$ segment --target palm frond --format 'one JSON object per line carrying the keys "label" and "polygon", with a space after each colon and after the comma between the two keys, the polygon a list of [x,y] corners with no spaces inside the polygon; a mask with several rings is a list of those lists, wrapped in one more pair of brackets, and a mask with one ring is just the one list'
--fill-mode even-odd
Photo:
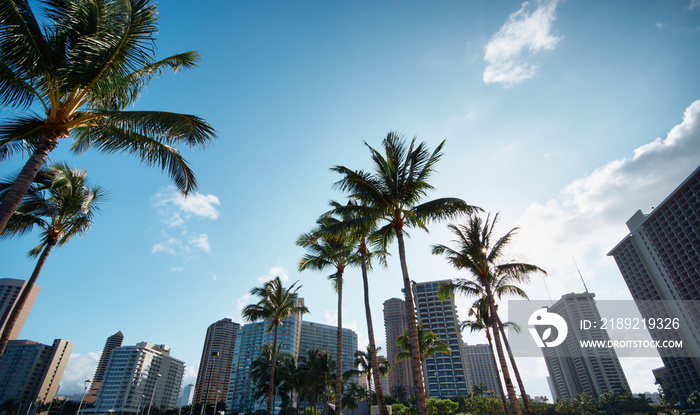
{"label": "palm frond", "polygon": [[22,116],[4,120],[0,128],[0,162],[8,159],[18,153],[31,153],[39,142],[45,127],[44,121],[37,116]]}

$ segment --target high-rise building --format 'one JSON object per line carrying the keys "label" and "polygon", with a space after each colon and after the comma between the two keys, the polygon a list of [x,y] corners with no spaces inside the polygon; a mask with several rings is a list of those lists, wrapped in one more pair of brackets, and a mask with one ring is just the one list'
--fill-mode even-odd
{"label": "high-rise building", "polygon": [[468,363],[472,382],[473,385],[482,384],[486,386],[488,391],[491,391],[497,395],[502,395],[499,379],[499,372],[491,348],[488,344],[477,344],[475,345],[465,345],[464,348]]}
{"label": "high-rise building", "polygon": [[184,373],[184,362],[170,356],[170,346],[141,342],[133,346],[124,346],[113,349],[99,390],[95,407],[98,414],[102,414],[110,412],[122,412],[135,413],[151,404],[157,407],[173,408],[176,406]]}
{"label": "high-rise building", "polygon": [[62,339],[56,339],[51,346],[27,340],[12,340],[8,342],[6,349],[0,361],[0,402],[13,398],[29,412],[30,406],[39,403],[48,403],[52,401],[59,387],[60,381],[73,349],[73,343]]}
{"label": "high-rise building", "polygon": [[413,376],[410,363],[410,359],[405,359],[397,362],[396,357],[402,350],[396,343],[396,338],[404,334],[408,328],[407,324],[405,302],[398,298],[393,298],[386,300],[383,304],[383,308],[387,353],[387,359],[391,366],[391,369],[388,376],[389,382],[389,389],[384,393],[389,394],[397,387],[401,387],[407,395],[412,396],[415,394],[414,389]]}
{"label": "high-rise building", "polygon": [[[229,318],[225,318],[210,325],[207,330],[195,388],[193,402],[195,404],[200,404],[206,401],[207,404],[215,404],[215,399],[223,400],[228,387],[234,348],[240,327],[239,323],[235,323]],[[218,398],[216,391],[219,391]]]}
{"label": "high-rise building", "polygon": [[437,335],[438,339],[449,346],[451,353],[447,354],[438,354],[424,359],[423,372],[425,383],[429,396],[434,397],[448,398],[468,394],[472,389],[472,382],[468,362],[465,355],[463,340],[460,333],[458,315],[453,295],[443,301],[438,296],[438,290],[440,286],[452,283],[451,279],[440,281],[426,282],[413,284],[413,289],[418,323],[423,324],[423,331],[430,331]]}
{"label": "high-rise building", "polygon": [[700,390],[700,221],[700,166],[677,188],[650,213],[645,215],[640,209],[626,222],[630,233],[607,254],[613,256],[643,318],[647,319],[676,318],[681,322],[679,330],[649,330],[654,341],[683,341],[683,348],[664,348],[658,350],[665,367],[665,381],[673,393],[683,400],[694,390]]}
{"label": "high-rise building", "polygon": [[[226,399],[227,412],[235,414],[247,412],[254,412],[258,409],[265,409],[267,404],[256,401],[253,397],[254,386],[250,376],[250,365],[260,354],[261,347],[265,344],[272,344],[274,332],[267,330],[271,323],[264,321],[255,323],[245,324],[239,331],[234,350]],[[279,351],[291,354],[296,359],[299,355],[299,348],[301,335],[302,319],[298,314],[283,320],[278,329],[278,343]],[[303,298],[298,298],[298,304],[303,305]],[[275,406],[279,403],[276,396]]]}
{"label": "high-rise building", "polygon": [[[16,279],[0,279],[0,332],[4,330],[6,322],[27,281]],[[9,337],[10,340],[16,340],[41,289],[38,285],[34,285],[31,292],[26,301]]]}
{"label": "high-rise building", "polygon": [[[302,321],[300,344],[298,352],[299,356],[305,356],[308,351],[312,349],[316,349],[328,353],[330,357],[336,360],[337,352],[337,336],[338,330],[336,326],[304,321]],[[343,373],[354,368],[355,353],[358,349],[358,338],[356,333],[352,329],[342,328],[342,354],[341,369]],[[353,381],[357,381],[356,377],[353,377]]]}
{"label": "high-rise building", "polygon": [[122,345],[124,337],[121,331],[119,331],[113,335],[108,337],[102,352],[95,374],[93,378],[91,387],[85,398],[85,402],[88,404],[94,404],[97,398],[97,394],[99,390],[102,380],[106,371],[108,362],[112,352],[116,348]]}
{"label": "high-rise building", "polygon": [[192,402],[193,395],[194,389],[194,384],[189,384],[184,387],[180,396],[178,400],[177,406],[180,407],[184,407],[190,405]]}
{"label": "high-rise building", "polygon": [[599,341],[606,342],[610,339],[606,330],[600,327],[582,330],[579,322],[583,320],[594,321],[601,321],[601,317],[594,300],[595,294],[586,292],[567,294],[547,309],[565,319],[568,329],[567,337],[562,344],[556,347],[546,347],[542,349],[551,380],[551,386],[555,401],[562,398],[571,398],[580,393],[585,393],[591,397],[596,398],[605,392],[612,391],[620,393],[630,392],[629,386],[616,353],[612,347],[588,348],[579,347],[582,341]]}

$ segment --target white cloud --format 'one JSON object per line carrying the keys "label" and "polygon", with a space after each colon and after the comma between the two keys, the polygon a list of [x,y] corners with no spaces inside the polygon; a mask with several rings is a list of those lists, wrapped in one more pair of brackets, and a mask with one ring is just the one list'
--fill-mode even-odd
{"label": "white cloud", "polygon": [[189,237],[189,241],[190,245],[198,248],[208,253],[210,252],[210,247],[208,239],[208,235],[204,234],[191,234]]}
{"label": "white cloud", "polygon": [[700,7],[700,0],[690,0],[690,3],[689,8],[692,9]]}
{"label": "white cloud", "polygon": [[99,353],[89,353],[84,355],[76,354],[71,354],[70,358],[67,365],[60,382],[60,395],[64,396],[76,394],[82,394],[84,391],[84,381],[88,379],[92,379],[95,373],[99,359]]}
{"label": "white cloud", "polygon": [[552,50],[561,39],[551,33],[551,25],[555,19],[555,11],[557,4],[557,0],[535,0],[533,11],[529,2],[524,2],[519,10],[509,16],[508,20],[491,39],[485,47],[484,60],[487,64],[483,74],[483,82],[489,83],[501,82],[510,85],[533,77],[537,69],[530,61],[535,54],[543,50]]}
{"label": "white cloud", "polygon": [[[192,253],[193,249],[196,248],[208,253],[210,252],[210,246],[208,236],[207,234],[198,234],[186,231],[182,231],[179,238],[170,236],[166,231],[161,231],[160,236],[160,241],[152,246],[152,253],[158,253],[160,252],[172,255],[176,255],[180,256]],[[173,267],[169,270],[182,270],[182,267]]]}
{"label": "white cloud", "polygon": [[195,384],[197,375],[197,370],[199,369],[195,366],[186,366],[185,369],[183,378],[182,385],[185,386],[189,384]]}
{"label": "white cloud", "polygon": [[625,223],[639,208],[647,213],[683,181],[700,164],[700,100],[690,105],[685,111],[682,122],[671,129],[665,139],[659,138],[634,150],[633,157],[613,161],[587,175],[568,184],[557,197],[542,203],[532,203],[518,222],[522,232],[517,241],[517,249],[525,255],[528,261],[542,266],[557,278],[549,278],[553,285],[569,293],[571,289],[561,277],[577,275],[571,258],[574,253],[586,276],[595,275],[592,271],[601,266],[611,266],[612,262],[606,255],[628,232]]}
{"label": "white cloud", "polygon": [[657,22],[656,24],[655,22],[655,26],[659,29],[663,29],[664,25],[665,24],[661,22]]}
{"label": "white cloud", "polygon": [[160,189],[154,197],[154,204],[162,218],[162,221],[171,227],[182,225],[192,217],[205,218],[216,220],[219,216],[219,212],[217,208],[220,204],[218,197],[210,194],[205,195],[195,192],[187,196],[184,196],[178,192],[174,186]]}
{"label": "white cloud", "polygon": [[270,269],[267,275],[264,275],[257,277],[257,280],[261,282],[266,282],[271,280],[276,277],[280,277],[281,282],[287,282],[289,279],[289,277],[286,269],[280,266],[274,266],[270,268]]}

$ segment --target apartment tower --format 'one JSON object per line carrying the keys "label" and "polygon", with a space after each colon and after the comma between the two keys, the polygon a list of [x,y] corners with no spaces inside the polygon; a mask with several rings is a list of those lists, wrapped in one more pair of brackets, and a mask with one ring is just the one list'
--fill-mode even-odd
{"label": "apartment tower", "polygon": [[71,354],[74,344],[66,340],[56,339],[51,346],[28,340],[12,340],[8,342],[6,349],[0,361],[0,402],[4,402],[9,399],[13,399],[28,412],[32,409],[30,405],[42,404],[51,402],[58,390],[60,381]]}
{"label": "apartment tower", "polygon": [[207,330],[194,391],[193,404],[200,404],[204,403],[213,405],[216,400],[224,400],[225,394],[228,389],[229,377],[232,363],[234,348],[240,327],[239,323],[235,323],[229,318],[225,318],[210,325]]}
{"label": "apartment tower", "polygon": [[[316,349],[328,353],[335,362],[337,355],[337,340],[338,328],[334,326],[312,322],[302,321],[301,334],[298,355],[301,357],[305,356],[310,349]],[[342,328],[342,352],[341,371],[343,373],[354,368],[355,353],[358,349],[358,336],[353,330],[346,328]],[[350,380],[357,382],[357,376]]]}
{"label": "apartment tower", "polygon": [[561,316],[567,322],[568,330],[566,338],[562,344],[556,347],[547,347],[542,349],[551,380],[550,386],[555,400],[563,398],[571,398],[580,393],[585,393],[591,397],[596,398],[605,392],[612,391],[620,393],[630,392],[629,386],[614,349],[610,347],[606,348],[580,348],[580,341],[606,341],[610,339],[606,330],[598,327],[582,330],[579,322],[583,320],[594,321],[601,321],[601,316],[594,300],[595,294],[586,292],[567,294],[547,309]]}
{"label": "apartment tower", "polygon": [[391,369],[388,376],[389,382],[389,390],[385,391],[385,394],[389,394],[398,387],[401,387],[408,396],[414,396],[414,387],[412,371],[409,359],[405,359],[399,362],[396,361],[396,357],[402,350],[396,343],[397,337],[401,336],[408,329],[406,317],[405,301],[397,298],[392,298],[387,300],[383,304],[383,309],[385,330],[387,351],[387,359],[391,366]]}
{"label": "apartment tower", "polygon": [[450,398],[468,394],[472,389],[472,382],[468,363],[464,350],[464,346],[459,327],[458,315],[453,295],[444,300],[438,299],[438,291],[440,286],[451,284],[451,280],[417,283],[413,284],[414,299],[416,303],[417,321],[423,325],[423,330],[432,332],[437,335],[438,339],[449,346],[451,353],[447,354],[439,354],[426,358],[423,364],[423,374],[427,391],[430,397]]}
{"label": "apartment tower", "polygon": [[184,362],[170,356],[170,346],[141,342],[133,346],[124,346],[113,349],[99,390],[95,407],[98,414],[114,412],[125,413],[136,413],[150,406],[172,408],[176,407],[184,372]]}
{"label": "apartment tower", "polygon": [[484,384],[488,390],[500,396],[502,394],[499,379],[499,374],[494,355],[489,344],[477,344],[475,345],[465,345],[464,348],[470,371],[471,378],[473,385]]}
{"label": "apartment tower", "polygon": [[115,348],[123,346],[122,345],[124,337],[121,331],[118,332],[108,338],[103,349],[96,371],[92,381],[92,385],[85,398],[85,402],[88,404],[94,404],[96,401],[98,392],[103,378],[106,371],[108,362],[112,352]]}
{"label": "apartment tower", "polygon": [[[13,309],[18,298],[27,282],[23,280],[15,279],[0,279],[0,331],[4,330],[7,319]],[[16,340],[37,297],[41,287],[34,285],[31,292],[26,301],[9,337],[9,340]]]}
{"label": "apartment tower", "polygon": [[626,222],[630,233],[607,254],[614,258],[643,318],[650,319],[666,318],[677,319],[681,323],[678,330],[649,330],[651,337],[657,341],[683,341],[683,348],[667,348],[658,350],[665,367],[665,383],[682,401],[695,390],[700,390],[700,232],[700,166],[674,191],[648,214],[638,211]]}

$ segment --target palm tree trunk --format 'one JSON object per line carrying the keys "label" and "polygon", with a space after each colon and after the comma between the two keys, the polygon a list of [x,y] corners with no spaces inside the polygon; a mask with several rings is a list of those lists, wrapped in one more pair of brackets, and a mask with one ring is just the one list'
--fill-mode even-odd
{"label": "palm tree trunk", "polygon": [[[498,381],[498,385],[500,389],[499,394],[501,398],[503,405],[505,414],[508,415],[509,411],[505,394],[505,390],[502,383],[500,376],[497,376]],[[498,371],[498,367],[495,356],[495,352],[491,336],[489,327],[485,327],[486,331],[486,335],[491,351],[491,355],[493,362],[496,371]]]}
{"label": "palm tree trunk", "polygon": [[10,335],[29,296],[53,246],[55,246],[56,242],[50,239],[42,252],[30,277],[8,317],[7,322],[0,338],[0,357],[3,354],[9,340]]}
{"label": "palm tree trunk", "polygon": [[388,415],[388,411],[384,397],[382,388],[376,349],[371,312],[369,296],[369,291],[368,276],[366,262],[366,248],[364,240],[360,249],[361,255],[361,264],[364,293],[364,298],[367,326],[368,332],[370,357],[372,364],[372,377],[374,378],[375,386],[377,393],[379,410],[381,415]]}
{"label": "palm tree trunk", "polygon": [[343,269],[341,266],[336,273],[338,292],[338,304],[337,351],[335,391],[335,413],[340,414],[341,407],[342,381],[342,299],[343,277]]}
{"label": "palm tree trunk", "polygon": [[400,260],[404,286],[405,304],[411,350],[412,371],[414,378],[414,385],[417,404],[417,415],[428,415],[425,392],[421,367],[420,350],[417,329],[417,325],[411,285],[407,266],[403,234],[401,228],[395,228],[398,243]]}
{"label": "palm tree trunk", "polygon": [[278,324],[276,324],[274,330],[273,344],[272,359],[270,366],[270,375],[268,396],[268,400],[267,409],[268,415],[273,415],[274,403],[275,388],[274,381],[274,375],[276,363],[277,353]]}
{"label": "palm tree trunk", "polygon": [[39,143],[0,203],[0,234],[4,231],[9,219],[18,207],[31,185],[38,172],[48,157],[49,152],[55,148],[58,139],[43,138]]}
{"label": "palm tree trunk", "polygon": [[[496,319],[492,317],[491,322],[494,339],[503,375],[504,381],[509,398],[512,407],[512,411],[517,415],[523,415],[511,380],[503,350],[497,325]],[[496,311],[493,296],[490,286],[487,281],[484,285],[486,289],[488,304],[489,302],[490,315],[495,316]]]}
{"label": "palm tree trunk", "polygon": [[503,337],[503,341],[510,359],[511,365],[513,369],[521,394],[526,411],[530,414],[534,414],[531,406],[530,401],[527,395],[515,360],[505,333],[503,324],[498,315],[495,316],[497,321],[500,331]]}

